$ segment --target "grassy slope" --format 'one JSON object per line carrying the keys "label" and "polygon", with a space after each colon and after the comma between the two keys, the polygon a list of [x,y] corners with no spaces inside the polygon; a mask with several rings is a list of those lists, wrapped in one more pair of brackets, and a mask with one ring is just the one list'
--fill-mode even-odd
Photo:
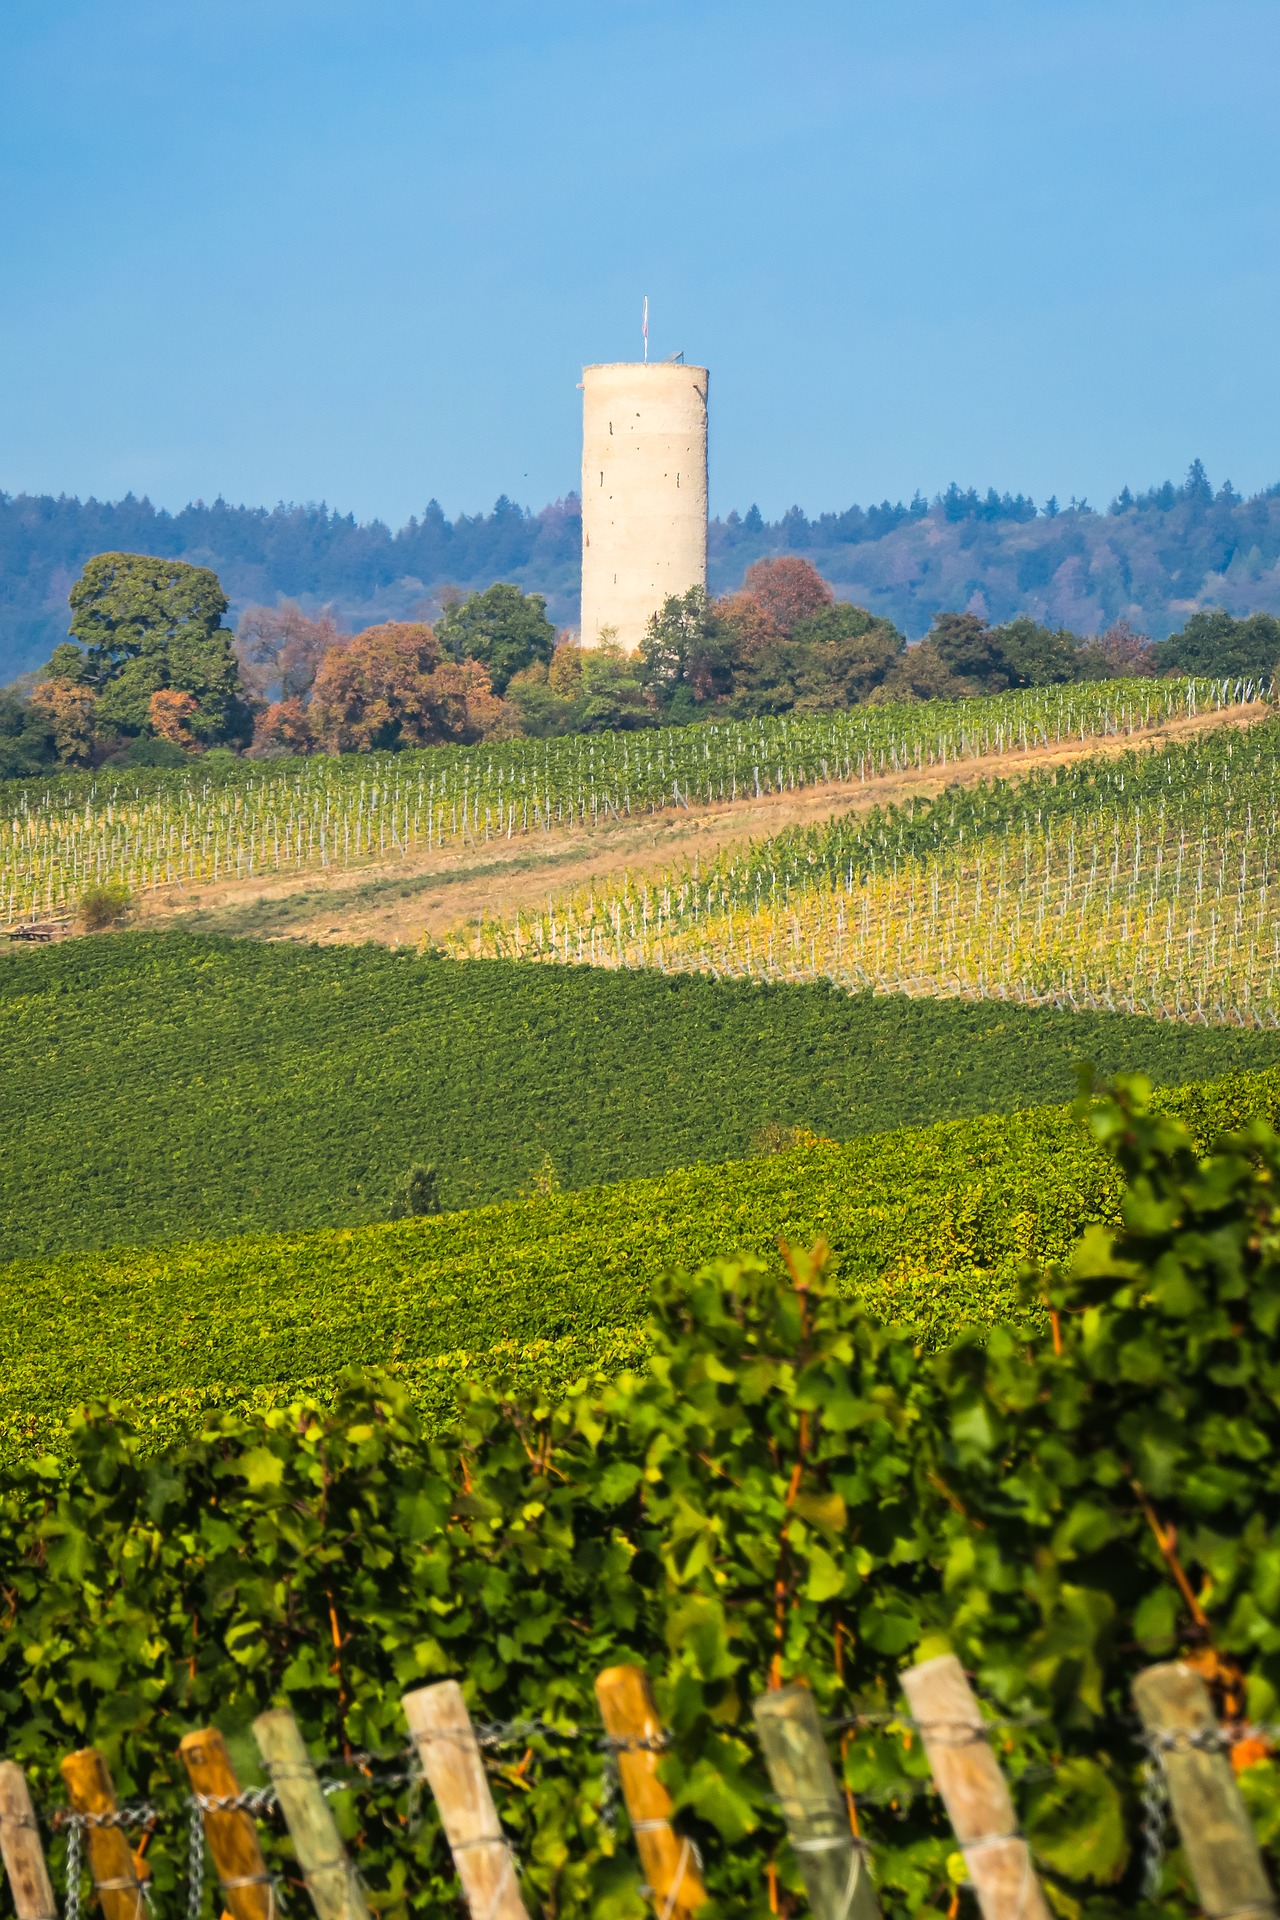
{"label": "grassy slope", "polygon": [[108,1245],[358,1225],[384,1218],[394,1178],[417,1157],[438,1163],[445,1205],[466,1208],[519,1194],[549,1154],[564,1186],[578,1188],[745,1156],[763,1124],[802,1125],[839,1140],[965,1114],[1067,1099],[1079,1057],[1109,1069],[1141,1067],[1159,1081],[1180,1082],[1280,1060],[1280,1035],[1197,1029],[1121,1016],[1075,1015],[998,1005],[841,995],[823,986],[761,988],[697,977],[434,960],[377,949],[296,949],[179,935],[124,934],[0,959],[0,1242],[10,1257]]}
{"label": "grassy slope", "polygon": [[[306,1385],[322,1387],[349,1363],[393,1365],[427,1407],[447,1409],[464,1375],[508,1370],[550,1388],[591,1366],[615,1366],[639,1350],[647,1285],[657,1274],[742,1248],[776,1259],[777,1235],[808,1245],[822,1233],[834,1248],[840,1285],[857,1292],[883,1317],[912,1324],[931,1342],[1010,1310],[1021,1259],[1063,1255],[1087,1220],[1112,1216],[1120,1189],[1114,1167],[1060,1108],[1010,1116],[989,1116],[738,1163],[391,1226],[75,1256],[0,1269],[11,1355],[0,1388],[0,1437],[24,1445],[52,1435],[65,1409],[86,1396],[116,1396],[138,1408],[160,1433],[188,1425],[202,1405],[271,1403]],[[1162,1095],[1204,1141],[1251,1112],[1280,1113],[1280,1069]]]}

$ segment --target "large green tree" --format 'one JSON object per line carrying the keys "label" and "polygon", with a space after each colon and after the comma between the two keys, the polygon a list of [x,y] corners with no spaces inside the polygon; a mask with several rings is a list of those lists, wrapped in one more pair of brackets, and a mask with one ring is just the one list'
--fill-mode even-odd
{"label": "large green tree", "polygon": [[736,636],[701,586],[694,586],[682,595],[668,596],[661,609],[652,616],[640,645],[641,677],[664,707],[667,719],[692,719],[698,707],[732,691]]}
{"label": "large green tree", "polygon": [[555,646],[555,629],[546,614],[546,601],[540,594],[525,594],[515,584],[500,582],[446,608],[436,630],[444,653],[456,661],[475,660],[487,667],[494,692],[501,696],[512,676],[538,662],[549,663]]}
{"label": "large green tree", "polygon": [[1068,628],[1052,629],[1022,615],[993,630],[1011,686],[1022,687],[1070,683],[1084,677],[1091,663],[1081,662],[1081,640]]}
{"label": "large green tree", "polygon": [[1157,648],[1160,671],[1172,670],[1197,675],[1240,675],[1257,678],[1274,675],[1280,666],[1280,620],[1265,612],[1237,620],[1222,608],[1193,613],[1180,633],[1173,634]]}
{"label": "large green tree", "polygon": [[145,737],[153,731],[152,697],[161,692],[186,693],[196,702],[185,723],[199,744],[240,743],[249,737],[251,721],[232,648],[233,633],[221,623],[229,605],[214,571],[179,561],[125,553],[106,553],[89,560],[70,594],[72,640],[56,648],[47,668],[51,679],[89,688],[97,697],[97,730]]}
{"label": "large green tree", "polygon": [[11,689],[0,689],[0,780],[23,777],[38,773],[57,764],[53,727],[48,713],[24,701]]}

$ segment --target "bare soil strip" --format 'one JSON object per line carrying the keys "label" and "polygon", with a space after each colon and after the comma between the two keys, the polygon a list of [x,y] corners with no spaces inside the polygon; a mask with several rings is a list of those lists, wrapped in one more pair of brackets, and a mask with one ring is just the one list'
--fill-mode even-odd
{"label": "bare soil strip", "polygon": [[335,943],[413,944],[424,936],[437,937],[460,922],[544,907],[549,896],[623,872],[650,872],[795,826],[995,778],[1009,778],[1096,755],[1116,756],[1132,748],[1151,748],[1220,726],[1246,727],[1270,716],[1273,709],[1256,706],[1185,718],[1129,736],[1099,737],[848,783],[833,783],[712,805],[462,848],[419,850],[393,861],[335,873],[266,876],[144,895],[133,923],[264,938]]}

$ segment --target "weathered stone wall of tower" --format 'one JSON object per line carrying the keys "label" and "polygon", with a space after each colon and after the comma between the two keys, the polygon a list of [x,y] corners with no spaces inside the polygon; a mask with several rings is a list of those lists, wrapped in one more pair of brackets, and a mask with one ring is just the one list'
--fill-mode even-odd
{"label": "weathered stone wall of tower", "polygon": [[707,501],[707,368],[667,363],[607,363],[583,369],[584,417],[582,493],[583,543],[581,638],[583,646],[596,646],[611,633],[627,651],[638,649],[650,619],[669,596],[706,583]]}

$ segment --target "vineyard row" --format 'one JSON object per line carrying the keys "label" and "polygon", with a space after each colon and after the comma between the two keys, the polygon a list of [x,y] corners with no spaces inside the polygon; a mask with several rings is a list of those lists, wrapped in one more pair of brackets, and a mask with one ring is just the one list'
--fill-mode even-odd
{"label": "vineyard row", "polygon": [[456,938],[454,947],[493,956],[774,981],[825,979],[842,988],[1013,1000],[1262,1027],[1280,1026],[1280,915],[1277,911],[1276,821],[1280,816],[1280,729],[1268,724],[1246,740],[1173,747],[1137,762],[1081,765],[1013,790],[987,790],[764,843],[702,875],[691,868],[658,880],[583,891],[536,914]]}
{"label": "vineyard row", "polygon": [[942,765],[1072,740],[1129,734],[1184,716],[1268,698],[1254,683],[1172,680],[1041,688],[969,702],[859,708],[847,714],[776,719],[379,756],[348,756],[238,764],[232,769],[83,776],[0,790],[0,925],[11,925],[71,906],[88,885],[116,882],[134,891],[267,873],[347,867],[438,846],[485,842],[651,812]]}

